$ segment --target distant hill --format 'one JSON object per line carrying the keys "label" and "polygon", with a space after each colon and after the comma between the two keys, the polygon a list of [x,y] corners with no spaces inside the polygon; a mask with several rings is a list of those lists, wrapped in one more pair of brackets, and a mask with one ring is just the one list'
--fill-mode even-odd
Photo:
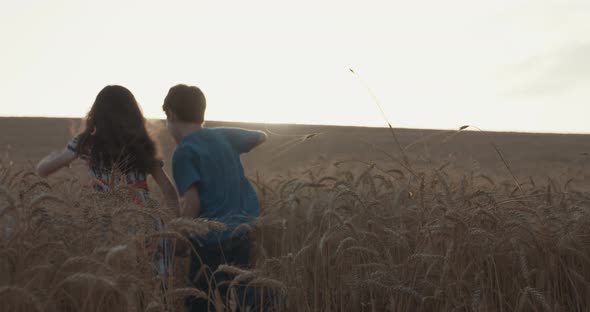
{"label": "distant hill", "polygon": [[[501,150],[518,176],[554,176],[567,173],[581,177],[590,176],[587,164],[590,159],[585,153],[590,153],[590,135],[515,133],[492,132],[487,136],[475,131],[466,131],[459,133],[455,131],[395,129],[399,140],[412,162],[419,166],[439,166],[448,162],[457,170],[466,172],[472,170],[486,174],[503,175],[507,172],[490,143],[491,139]],[[399,150],[388,128],[345,127],[339,126],[239,123],[209,121],[207,127],[225,126],[251,128],[268,131],[270,142],[243,157],[247,170],[274,173],[300,169],[335,161],[349,160],[367,162],[374,161],[390,167],[396,167],[390,156],[399,156]],[[51,118],[0,118],[0,152],[18,164],[34,163],[50,151],[63,148],[68,140],[79,126],[79,119]],[[173,148],[172,140],[165,130],[165,122],[151,121],[164,156],[168,164]]]}

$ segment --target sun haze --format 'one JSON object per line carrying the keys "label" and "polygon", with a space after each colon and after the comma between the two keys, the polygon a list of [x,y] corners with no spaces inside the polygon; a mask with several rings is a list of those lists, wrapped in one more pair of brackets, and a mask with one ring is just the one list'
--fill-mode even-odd
{"label": "sun haze", "polygon": [[[200,85],[209,99],[207,119],[237,121],[384,126],[383,118],[365,86],[371,87],[394,127],[429,128],[456,128],[464,124],[473,124],[485,129],[554,132],[590,132],[590,124],[584,120],[590,110],[590,63],[586,59],[590,52],[590,2],[584,0],[436,1],[432,0],[410,1],[302,1],[288,2],[255,0],[249,1],[111,1],[89,2],[64,0],[60,1],[4,1],[0,6],[0,35],[3,50],[0,60],[0,116],[57,116],[80,117],[86,113],[98,91],[107,84],[120,84],[129,88],[138,98],[147,117],[164,118],[161,105],[169,86],[179,83]],[[362,81],[350,73],[349,67],[359,73]]]}

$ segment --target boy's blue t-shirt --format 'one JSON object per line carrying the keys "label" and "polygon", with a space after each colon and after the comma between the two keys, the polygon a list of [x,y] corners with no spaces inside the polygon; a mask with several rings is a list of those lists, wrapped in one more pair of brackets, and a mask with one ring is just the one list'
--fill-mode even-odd
{"label": "boy's blue t-shirt", "polygon": [[204,128],[183,138],[175,150],[172,161],[173,176],[178,190],[182,197],[191,186],[196,185],[200,196],[200,217],[218,221],[227,225],[227,230],[222,232],[211,232],[203,237],[196,237],[204,243],[213,243],[219,240],[225,240],[230,238],[234,229],[239,225],[245,223],[251,223],[259,214],[259,205],[257,196],[252,186],[245,176],[240,159],[240,154],[248,152],[256,145],[260,138],[259,132],[236,128]]}

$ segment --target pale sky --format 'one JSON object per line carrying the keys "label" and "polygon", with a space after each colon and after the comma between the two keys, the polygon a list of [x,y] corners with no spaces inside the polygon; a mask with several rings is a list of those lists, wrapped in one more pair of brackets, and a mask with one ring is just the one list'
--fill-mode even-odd
{"label": "pale sky", "polygon": [[452,129],[468,123],[489,130],[503,130],[590,133],[590,8],[590,0],[418,0],[356,1],[336,0],[160,1],[0,0],[0,116],[48,116],[81,117],[87,112],[100,89],[108,84],[120,84],[129,88],[139,100],[145,115],[151,118],[165,118],[160,106],[169,87],[180,82],[201,86],[208,99],[207,119],[238,121],[385,126],[380,112],[361,82],[347,70],[354,68],[375,93],[395,127]]}

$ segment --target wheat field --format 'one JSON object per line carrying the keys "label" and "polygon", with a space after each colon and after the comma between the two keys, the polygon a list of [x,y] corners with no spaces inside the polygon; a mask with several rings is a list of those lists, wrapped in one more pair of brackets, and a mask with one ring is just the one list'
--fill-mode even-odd
{"label": "wheat field", "polygon": [[[234,276],[229,288],[244,287],[257,290],[265,302],[264,311],[587,311],[590,301],[590,197],[586,185],[589,174],[585,166],[586,136],[567,136],[499,134],[482,139],[477,133],[439,133],[399,132],[407,162],[384,129],[301,128],[280,128],[267,146],[243,159],[261,202],[261,216],[252,230],[252,268],[247,270],[224,265],[218,269]],[[120,189],[110,194],[96,194],[86,190],[82,165],[43,181],[32,172],[30,163],[41,153],[39,145],[56,147],[67,138],[68,124],[62,120],[59,127],[48,129],[35,148],[24,149],[35,142],[4,137],[0,145],[12,145],[0,161],[0,307],[2,311],[182,311],[182,301],[190,296],[210,299],[211,311],[235,311],[243,307],[233,291],[224,305],[215,295],[185,287],[186,257],[178,256],[174,262],[175,274],[165,277],[154,275],[151,260],[154,242],[163,238],[183,243],[182,231],[205,232],[219,225],[201,220],[176,219],[161,204],[157,193],[150,208],[138,209],[128,201],[130,189]],[[154,232],[152,224],[157,218],[165,221],[166,231]],[[161,137],[164,153],[169,155],[169,141]],[[499,148],[507,160],[503,162],[490,142]],[[0,125],[10,126],[6,119]]]}

